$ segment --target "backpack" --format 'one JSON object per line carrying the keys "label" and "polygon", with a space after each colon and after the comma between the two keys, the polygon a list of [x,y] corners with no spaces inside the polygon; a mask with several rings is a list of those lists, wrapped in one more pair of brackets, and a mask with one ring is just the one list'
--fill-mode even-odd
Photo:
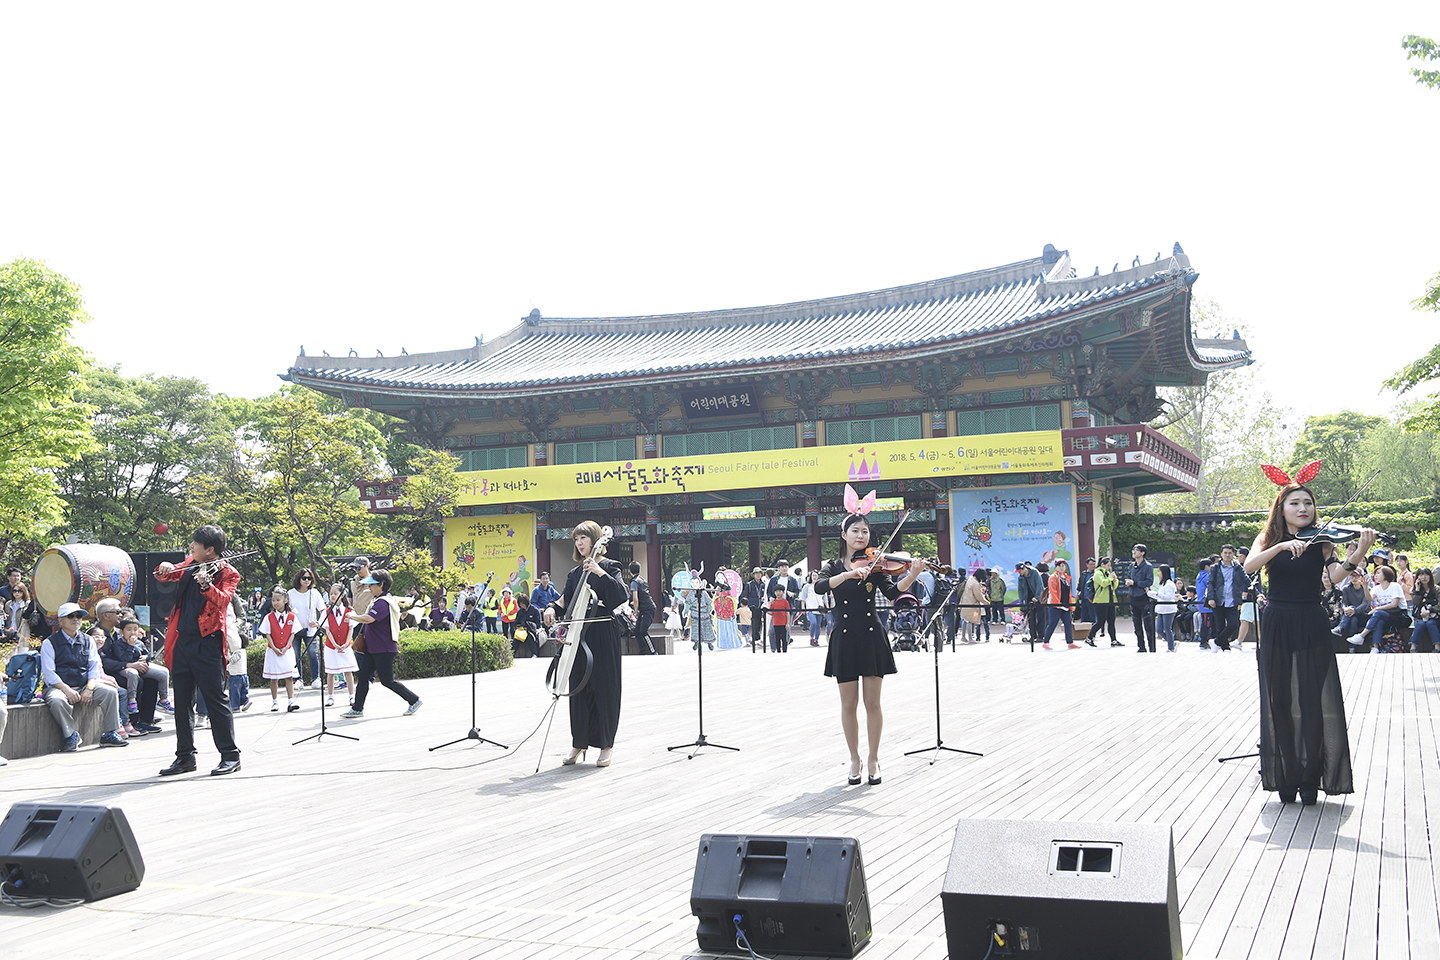
{"label": "backpack", "polygon": [[9,679],[6,685],[7,702],[12,705],[27,704],[35,698],[40,682],[40,655],[33,650],[14,654],[8,662],[5,671]]}

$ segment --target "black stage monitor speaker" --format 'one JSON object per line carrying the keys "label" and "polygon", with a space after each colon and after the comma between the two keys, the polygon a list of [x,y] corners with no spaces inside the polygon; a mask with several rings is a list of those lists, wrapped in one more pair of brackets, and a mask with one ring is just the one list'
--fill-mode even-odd
{"label": "black stage monitor speaker", "polygon": [[697,938],[700,949],[712,952],[748,953],[737,945],[735,915],[739,915],[746,938],[756,954],[802,954],[851,958],[869,942],[871,935],[869,903],[859,845],[854,838],[704,834],[700,841],[691,894],[691,911],[699,920]]}
{"label": "black stage monitor speaker", "polygon": [[1065,960],[1110,960],[1121,956],[1134,960],[1182,960],[1182,946],[1171,827],[1157,824],[994,820],[961,820],[957,827],[942,895],[948,952],[951,960],[974,960],[985,955],[994,931],[999,934],[991,956]]}
{"label": "black stage monitor speaker", "polygon": [[91,805],[15,803],[0,823],[0,869],[3,873],[6,892],[15,897],[98,900],[138,888],[144,875],[144,863],[125,815],[119,808]]}

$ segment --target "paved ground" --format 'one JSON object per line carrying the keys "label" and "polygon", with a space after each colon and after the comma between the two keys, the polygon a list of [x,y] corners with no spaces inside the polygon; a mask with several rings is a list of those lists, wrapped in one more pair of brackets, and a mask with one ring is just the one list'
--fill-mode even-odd
{"label": "paved ground", "polygon": [[478,678],[481,732],[513,750],[466,743],[433,753],[425,748],[465,734],[470,725],[469,678],[417,681],[425,706],[415,717],[400,717],[403,701],[377,689],[365,720],[334,725],[362,739],[290,744],[318,728],[317,694],[307,693],[297,714],[250,711],[238,720],[244,770],[231,778],[157,779],[174,746],[169,730],[125,748],[19,761],[0,771],[0,800],[113,804],[123,808],[139,840],[148,871],[140,890],[70,911],[0,909],[0,940],[38,951],[154,957],[317,957],[678,958],[698,956],[688,901],[699,836],[710,831],[855,836],[864,854],[876,935],[865,957],[939,959],[947,954],[939,896],[956,821],[965,817],[1139,821],[1172,824],[1187,958],[1440,957],[1440,933],[1427,803],[1440,797],[1435,715],[1440,656],[1342,657],[1357,793],[1302,810],[1260,791],[1255,761],[1216,764],[1217,756],[1249,752],[1257,737],[1254,661],[1251,653],[1137,655],[1129,648],[1044,652],[990,643],[941,657],[944,742],[985,752],[983,759],[947,754],[934,764],[900,755],[936,740],[931,654],[899,654],[900,674],[885,681],[884,784],[848,788],[835,685],[821,675],[824,651],[798,645],[786,656],[735,651],[705,656],[706,734],[741,751],[666,751],[697,736],[695,656],[626,658],[624,713],[613,767],[559,766],[569,734],[563,709],[542,754],[540,722],[548,703],[537,660]]}

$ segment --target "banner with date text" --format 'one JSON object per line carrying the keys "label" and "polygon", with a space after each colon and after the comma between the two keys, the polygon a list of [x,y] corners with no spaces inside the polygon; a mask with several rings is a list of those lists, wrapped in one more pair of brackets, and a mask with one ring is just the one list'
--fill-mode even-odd
{"label": "banner with date text", "polygon": [[727,454],[570,465],[549,465],[460,473],[464,485],[458,503],[466,505],[601,498],[852,482],[862,495],[868,491],[859,485],[894,479],[1050,472],[1063,469],[1061,431],[1027,432],[801,448]]}

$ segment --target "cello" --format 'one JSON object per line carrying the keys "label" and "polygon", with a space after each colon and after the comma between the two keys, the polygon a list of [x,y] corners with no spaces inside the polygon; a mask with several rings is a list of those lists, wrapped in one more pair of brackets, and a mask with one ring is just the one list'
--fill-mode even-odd
{"label": "cello", "polygon": [[[594,594],[589,583],[589,574],[581,577],[563,620],[556,623],[555,639],[561,646],[560,652],[547,670],[545,681],[547,688],[555,699],[577,693],[588,684],[594,665],[593,655],[583,636],[585,624],[596,621],[586,617]],[[601,536],[591,545],[590,556],[598,563],[604,557],[606,546],[613,537],[612,527],[601,527]],[[584,672],[578,683],[571,685],[571,678],[576,658],[584,653]]]}

